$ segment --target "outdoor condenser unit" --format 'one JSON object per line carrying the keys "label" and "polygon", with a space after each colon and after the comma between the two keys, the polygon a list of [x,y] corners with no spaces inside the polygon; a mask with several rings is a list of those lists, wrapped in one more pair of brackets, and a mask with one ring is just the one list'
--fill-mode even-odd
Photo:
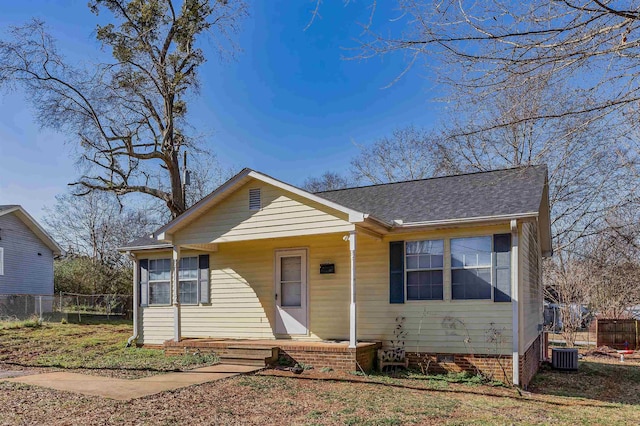
{"label": "outdoor condenser unit", "polygon": [[552,348],[552,365],[554,369],[563,370],[578,370],[578,350],[570,348]]}

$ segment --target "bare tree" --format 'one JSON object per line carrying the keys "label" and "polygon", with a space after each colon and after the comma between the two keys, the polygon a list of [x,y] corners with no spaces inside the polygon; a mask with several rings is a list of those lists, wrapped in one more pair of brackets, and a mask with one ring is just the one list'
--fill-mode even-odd
{"label": "bare tree", "polygon": [[197,42],[206,34],[212,35],[222,49],[230,33],[238,28],[239,18],[246,12],[242,1],[183,0],[177,8],[172,0],[92,0],[89,5],[94,13],[109,11],[114,22],[97,26],[96,37],[103,47],[111,51],[114,60],[84,69],[77,69],[71,66],[56,49],[54,40],[46,31],[44,23],[36,20],[10,31],[8,40],[0,41],[0,84],[7,88],[16,85],[25,88],[37,112],[38,121],[43,125],[63,132],[69,136],[79,152],[83,175],[74,184],[79,195],[99,190],[116,194],[143,193],[162,200],[174,217],[185,210],[179,153],[184,146],[197,150],[197,144],[185,133],[187,114],[187,96],[198,88],[198,69],[205,61],[205,54]]}
{"label": "bare tree", "polygon": [[56,291],[66,291],[88,293],[131,293],[131,262],[125,255],[116,250],[136,237],[149,234],[158,226],[157,217],[152,216],[148,210],[144,209],[135,210],[123,207],[115,195],[104,192],[93,192],[81,197],[67,194],[57,196],[55,205],[51,208],[47,208],[44,223],[51,235],[64,246],[67,251],[65,258],[56,260],[54,267],[54,280]]}
{"label": "bare tree", "polygon": [[596,236],[587,247],[584,257],[589,265],[591,279],[587,289],[588,301],[592,308],[599,313],[601,317],[615,319],[624,317],[627,313],[628,308],[640,304],[640,246],[638,242],[640,238],[640,230],[637,219],[637,209],[633,209],[636,211],[618,212],[607,220],[610,226],[607,230]]}
{"label": "bare tree", "polygon": [[528,78],[548,78],[552,85],[559,84],[573,88],[579,101],[533,117],[538,118],[598,113],[604,116],[636,111],[640,95],[637,82],[640,75],[640,3],[633,1],[618,2],[595,0],[568,0],[515,2],[504,0],[486,2],[449,0],[441,1],[417,0],[397,0],[398,13],[392,20],[384,21],[384,16],[374,14],[369,22],[364,24],[365,34],[361,40],[359,57],[369,58],[374,56],[404,53],[407,60],[407,68],[421,62],[436,71],[441,81],[457,90],[479,98],[489,98],[506,88],[522,85]]}
{"label": "bare tree", "polygon": [[436,133],[410,126],[408,127],[395,129],[390,136],[384,136],[368,145],[361,145],[359,154],[351,160],[352,171],[355,180],[368,182],[374,184],[421,179],[447,173],[449,170],[445,169],[444,164],[440,159],[439,143],[439,137]]}
{"label": "bare tree", "polygon": [[305,180],[301,187],[310,192],[318,192],[342,189],[355,185],[354,181],[347,177],[334,172],[327,171],[319,177],[310,177]]}
{"label": "bare tree", "polygon": [[587,289],[591,278],[588,266],[571,254],[563,251],[554,262],[548,260],[545,270],[545,299],[550,300],[558,304],[562,321],[561,333],[567,346],[574,347],[578,331],[582,328],[585,318],[583,305],[587,299]]}
{"label": "bare tree", "polygon": [[56,196],[56,204],[51,208],[46,208],[46,214],[43,220],[47,229],[56,240],[60,242],[65,249],[73,255],[86,256],[99,263],[115,267],[119,267],[128,261],[118,252],[117,248],[124,245],[136,237],[150,234],[158,224],[154,217],[149,216],[145,209],[135,210],[121,206],[116,197],[112,194],[101,192],[94,192],[82,197],[66,194]]}
{"label": "bare tree", "polygon": [[190,180],[189,185],[185,186],[186,207],[188,208],[202,199],[220,185],[235,175],[239,171],[232,167],[226,167],[221,164],[214,155],[206,153],[202,153],[197,156],[194,156],[188,165]]}
{"label": "bare tree", "polygon": [[491,101],[459,98],[454,113],[444,128],[439,150],[447,169],[458,171],[482,171],[506,167],[546,164],[549,168],[551,216],[555,250],[570,248],[581,239],[599,232],[607,227],[604,219],[610,211],[636,198],[635,189],[639,179],[631,171],[636,163],[635,154],[626,147],[596,113],[552,118],[538,118],[548,114],[548,111],[561,107],[573,108],[572,90],[556,85],[552,86],[547,79],[529,79],[526,84],[504,90]]}

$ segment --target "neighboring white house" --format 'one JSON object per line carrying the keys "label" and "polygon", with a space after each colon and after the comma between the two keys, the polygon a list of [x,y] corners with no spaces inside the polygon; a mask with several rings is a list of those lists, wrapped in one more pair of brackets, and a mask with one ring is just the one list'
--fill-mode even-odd
{"label": "neighboring white house", "polygon": [[30,215],[20,205],[0,205],[0,295],[16,294],[43,295],[54,295],[53,259],[62,253],[62,249]]}

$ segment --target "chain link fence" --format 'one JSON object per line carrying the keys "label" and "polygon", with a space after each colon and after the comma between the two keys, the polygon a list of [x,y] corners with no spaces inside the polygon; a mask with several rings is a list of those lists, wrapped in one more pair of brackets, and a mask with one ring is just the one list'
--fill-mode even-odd
{"label": "chain link fence", "polygon": [[43,321],[55,321],[66,320],[70,322],[80,322],[125,319],[132,319],[133,297],[129,295],[105,294],[87,294],[61,293],[54,295],[0,294],[0,321],[8,321],[23,320],[37,317]]}

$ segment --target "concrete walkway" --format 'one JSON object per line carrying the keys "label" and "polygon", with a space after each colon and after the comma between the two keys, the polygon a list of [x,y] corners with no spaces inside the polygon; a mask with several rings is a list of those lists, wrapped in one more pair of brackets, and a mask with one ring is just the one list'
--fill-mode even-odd
{"label": "concrete walkway", "polygon": [[132,380],[96,376],[67,372],[60,372],[48,373],[4,379],[0,378],[3,381],[33,385],[94,396],[99,396],[112,399],[124,401],[155,394],[162,392],[204,383],[255,371],[261,369],[251,366],[218,364],[212,366],[195,369],[189,371],[163,374]]}

